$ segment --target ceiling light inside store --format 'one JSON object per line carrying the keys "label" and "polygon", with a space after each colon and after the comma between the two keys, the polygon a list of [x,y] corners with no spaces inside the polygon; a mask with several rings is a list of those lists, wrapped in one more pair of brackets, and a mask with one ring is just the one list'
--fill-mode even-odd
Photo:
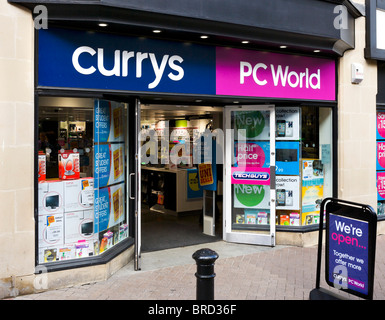
{"label": "ceiling light inside store", "polygon": [[99,23],[98,25],[101,27],[106,27],[109,25],[106,23]]}
{"label": "ceiling light inside store", "polygon": [[322,50],[317,50],[319,49],[312,51],[316,53],[322,52],[320,51]]}
{"label": "ceiling light inside store", "polygon": [[242,44],[248,44],[250,42],[248,41],[242,41]]}
{"label": "ceiling light inside store", "polygon": [[157,29],[152,31],[154,32],[152,33],[161,33],[162,31]]}
{"label": "ceiling light inside store", "polygon": [[287,48],[287,46],[283,45],[281,45],[280,48],[283,49]]}
{"label": "ceiling light inside store", "polygon": [[205,39],[210,38],[206,35],[201,35],[200,37],[201,39]]}

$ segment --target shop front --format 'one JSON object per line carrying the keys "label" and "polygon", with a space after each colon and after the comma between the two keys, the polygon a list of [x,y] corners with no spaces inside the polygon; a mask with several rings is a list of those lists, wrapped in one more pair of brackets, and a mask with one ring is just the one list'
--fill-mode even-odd
{"label": "shop front", "polygon": [[[220,238],[226,241],[273,246],[282,243],[298,244],[297,235],[316,231],[319,220],[319,204],[324,197],[333,196],[335,162],[333,117],[336,111],[336,68],[334,59],[184,43],[58,28],[38,31],[38,61],[37,80],[38,122],[37,197],[38,227],[37,263],[54,269],[96,262],[134,244],[136,269],[140,269],[143,205],[162,214],[173,212],[178,216],[187,211],[203,211],[206,196],[223,194],[222,213],[219,224]],[[174,110],[184,103],[187,110],[177,117],[165,118],[159,113],[147,125],[140,116],[150,105],[155,116],[157,110],[165,111],[165,103],[171,95]],[[215,219],[204,212],[202,231],[209,229],[215,236]],[[187,101],[193,101],[196,108],[212,110],[200,115]],[[198,181],[196,188],[191,187],[191,173]],[[154,187],[154,171],[158,187]],[[193,191],[203,192],[197,197]]]}
{"label": "shop front", "polygon": [[[104,279],[133,259],[139,271],[142,252],[166,248],[157,232],[162,229],[173,246],[186,246],[190,237],[183,225],[192,221],[194,238],[269,246],[284,244],[304,246],[317,243],[319,204],[323,198],[356,195],[343,189],[353,169],[341,162],[337,136],[346,139],[343,112],[353,104],[341,99],[365,90],[364,86],[351,88],[345,75],[347,50],[355,53],[355,24],[363,14],[349,1],[268,0],[264,1],[213,1],[151,1],[144,4],[136,1],[40,1],[10,0],[3,7],[18,18],[19,27],[12,29],[17,35],[8,48],[18,48],[25,33],[25,55],[15,57],[11,49],[5,52],[18,67],[11,70],[23,85],[14,84],[2,101],[8,106],[10,100],[15,110],[29,110],[16,116],[16,111],[10,117],[15,123],[9,132],[22,132],[17,128],[32,127],[20,140],[8,137],[16,146],[2,145],[10,155],[17,148],[34,158],[23,157],[23,169],[35,170],[14,180],[10,175],[19,173],[6,166],[3,191],[17,195],[29,192],[32,201],[19,201],[7,220],[23,224],[0,234],[5,239],[17,244],[13,259],[0,270],[0,277],[12,284],[19,278],[25,293]],[[342,7],[347,28],[336,27],[336,7]],[[35,281],[42,273],[49,278],[49,288],[35,287]],[[4,249],[0,254],[9,259],[8,250]],[[147,245],[151,237],[156,249]],[[171,220],[173,229],[165,229]]]}

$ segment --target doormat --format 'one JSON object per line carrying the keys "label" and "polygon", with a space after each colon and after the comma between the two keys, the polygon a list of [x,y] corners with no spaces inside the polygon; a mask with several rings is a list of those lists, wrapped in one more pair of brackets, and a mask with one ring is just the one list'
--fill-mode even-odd
{"label": "doormat", "polygon": [[142,210],[142,252],[148,252],[193,245],[204,243],[214,242],[222,240],[221,231],[217,231],[215,236],[211,236],[203,234],[203,228],[200,217],[201,213],[197,212],[191,212],[180,214],[177,216],[164,214],[147,210]]}

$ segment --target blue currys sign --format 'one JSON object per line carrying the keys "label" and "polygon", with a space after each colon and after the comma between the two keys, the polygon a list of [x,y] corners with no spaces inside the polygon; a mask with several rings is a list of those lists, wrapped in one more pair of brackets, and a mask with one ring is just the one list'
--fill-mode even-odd
{"label": "blue currys sign", "polygon": [[215,47],[203,46],[178,42],[172,42],[150,39],[83,31],[50,28],[39,30],[38,85],[44,87],[84,88],[95,89],[155,92],[196,94],[215,94]]}

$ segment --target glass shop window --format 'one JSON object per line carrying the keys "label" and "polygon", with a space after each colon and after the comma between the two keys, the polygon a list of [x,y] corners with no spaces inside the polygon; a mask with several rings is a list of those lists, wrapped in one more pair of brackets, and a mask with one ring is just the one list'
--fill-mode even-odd
{"label": "glass shop window", "polygon": [[[270,193],[268,189],[256,188],[252,185],[232,184],[233,201],[232,218],[232,229],[237,230],[265,230],[270,223],[270,219],[275,219],[275,223],[283,229],[293,227],[300,227],[319,224],[320,206],[322,199],[333,196],[333,172],[332,109],[324,107],[313,107],[307,106],[295,107],[277,106],[275,110],[276,129],[275,144],[275,172],[276,186],[275,217],[270,217]],[[270,137],[264,132],[268,132],[265,127],[259,134],[246,142],[248,146],[244,153],[240,153],[239,149],[234,148],[234,156],[237,162],[238,154],[247,154],[250,159],[262,159],[259,164],[256,160],[253,166],[266,167],[271,166],[265,161],[270,153]],[[236,116],[232,123],[232,129],[237,129]],[[248,111],[251,117],[258,113]],[[270,122],[264,120],[265,126]],[[249,166],[246,160],[245,165]]]}
{"label": "glass shop window", "polygon": [[40,97],[38,112],[38,243],[38,263],[49,263],[100,255],[128,236],[128,221],[125,201],[126,187],[125,175],[126,165],[125,161],[126,143],[126,110],[124,104],[108,101],[80,98]]}
{"label": "glass shop window", "polygon": [[385,218],[385,107],[377,107],[376,122],[376,170],[377,192],[377,214],[381,220]]}

